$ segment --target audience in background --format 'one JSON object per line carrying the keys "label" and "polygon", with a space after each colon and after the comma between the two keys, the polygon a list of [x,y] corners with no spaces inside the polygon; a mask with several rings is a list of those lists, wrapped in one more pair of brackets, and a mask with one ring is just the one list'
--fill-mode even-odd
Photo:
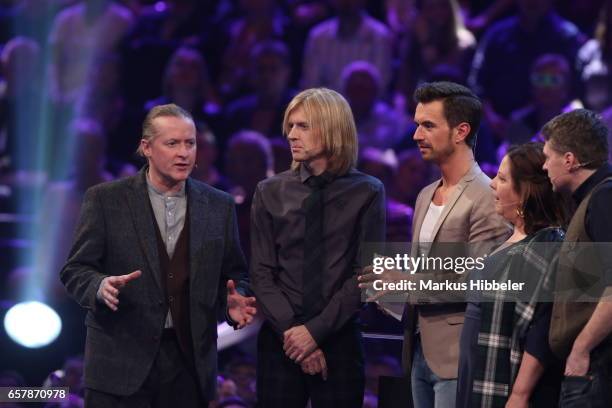
{"label": "audience in background", "polygon": [[[365,148],[361,153],[359,163],[359,170],[374,177],[382,181],[386,191],[391,189],[396,178],[398,163],[394,152],[391,150],[384,151],[373,148]],[[410,207],[388,196],[386,200],[386,242],[411,242],[411,228],[413,217],[413,209]]]}
{"label": "audience in background", "polygon": [[398,74],[400,91],[409,103],[412,112],[415,107],[411,98],[417,86],[431,76],[432,70],[440,64],[455,66],[459,71],[462,78],[456,82],[464,83],[467,76],[476,44],[476,41],[473,34],[465,28],[457,0],[416,0],[416,16],[408,29],[408,35],[401,47],[401,68]]}
{"label": "audience in background", "polygon": [[360,148],[372,147],[382,149],[393,148],[397,146],[406,135],[408,127],[408,120],[404,113],[395,110],[381,98],[383,91],[380,74],[377,68],[369,62],[357,61],[348,65],[342,72],[342,92],[347,99],[351,107],[357,128]]}
{"label": "audience in background", "polygon": [[133,17],[128,9],[111,0],[90,0],[80,2],[61,11],[54,20],[49,39],[51,47],[51,59],[50,94],[57,103],[72,103],[77,100],[87,80],[88,73],[97,54],[116,50],[133,23]]}
{"label": "audience in background", "polygon": [[[99,182],[133,173],[142,163],[134,154],[142,133],[140,126],[145,109],[155,104],[173,102],[190,111],[198,120],[198,165],[192,176],[213,186],[231,192],[236,199],[242,245],[248,254],[250,201],[257,181],[290,168],[291,154],[281,129],[284,108],[301,87],[326,86],[342,91],[351,104],[363,153],[358,166],[385,182],[387,199],[388,240],[407,240],[417,193],[436,176],[430,165],[423,161],[411,138],[415,104],[409,96],[419,83],[441,80],[468,83],[485,100],[485,116],[475,145],[476,159],[485,173],[494,176],[509,145],[536,138],[543,123],[558,114],[581,105],[600,113],[608,126],[612,126],[612,2],[608,0],[495,0],[331,0],[223,0],[212,2],[193,0],[0,0],[0,178],[5,185],[0,193],[0,212],[17,211],[41,225],[31,266],[0,262],[0,284],[10,281],[15,294],[32,275],[51,283],[49,295],[60,300],[64,295],[56,286],[55,270],[67,253],[56,233],[71,234],[84,189]],[[221,381],[217,407],[254,406],[254,372],[249,380],[230,374]],[[0,225],[0,244],[15,242],[12,230]],[[364,406],[376,406],[377,392],[374,386],[365,393]],[[68,404],[80,406],[76,395]],[[24,191],[34,192],[31,197],[22,196]]]}
{"label": "audience in background", "polygon": [[[553,10],[553,0],[517,0],[518,14],[495,24],[488,30],[480,41],[474,58],[469,80],[469,85],[484,101],[485,118],[489,123],[497,137],[501,138],[505,133],[510,113],[514,110],[522,107],[530,100],[530,84],[529,77],[531,67],[540,54],[553,53],[564,55],[568,61],[574,62],[579,48],[584,42],[585,38],[572,23],[562,18]],[[572,76],[572,85],[575,85],[575,72]]]}
{"label": "audience in background", "polygon": [[395,174],[394,181],[387,193],[399,201],[413,208],[418,194],[426,185],[436,178],[433,167],[430,163],[423,160],[418,149],[414,148],[403,152],[398,156],[397,172]]}
{"label": "audience in background", "polygon": [[70,174],[69,179],[50,183],[45,190],[43,200],[45,204],[38,215],[40,224],[39,238],[36,242],[35,259],[36,264],[35,273],[39,282],[45,282],[48,298],[54,301],[61,300],[67,296],[64,288],[57,276],[68,256],[71,243],[69,239],[64,239],[65,235],[72,236],[76,228],[84,194],[87,189],[99,183],[112,180],[113,176],[105,170],[106,160],[106,148],[107,140],[101,124],[93,119],[78,119],[71,126],[71,132],[66,138],[68,146],[74,146],[74,160],[72,164],[63,163],[70,168],[65,171]]}
{"label": "audience in background", "polygon": [[302,79],[301,84],[302,88],[308,88],[322,86],[337,90],[341,90],[341,74],[345,66],[354,61],[359,60],[368,61],[378,68],[380,75],[381,88],[386,90],[391,81],[392,55],[392,37],[387,27],[367,14],[365,10],[365,0],[333,0],[332,3],[336,12],[337,16],[316,26],[311,30],[304,50]]}
{"label": "audience in background", "polygon": [[206,63],[200,52],[196,49],[188,47],[180,47],[172,55],[165,69],[162,84],[162,95],[146,103],[143,111],[149,111],[153,106],[170,103],[174,103],[182,107],[191,113],[195,120],[205,120],[218,113],[219,109],[215,99],[214,92],[208,73]]}
{"label": "audience in background", "polygon": [[173,53],[182,46],[189,46],[204,49],[204,38],[210,35],[214,25],[206,22],[211,20],[213,12],[210,10],[212,2],[204,2],[196,0],[168,0],[157,2],[146,2],[154,5],[143,8],[141,14],[137,16],[136,23],[123,43],[122,50],[122,56],[124,60],[124,68],[123,73],[126,96],[132,104],[142,106],[145,101],[159,96],[162,91],[162,80],[167,63]]}
{"label": "audience in background", "polygon": [[86,85],[76,105],[75,114],[77,118],[91,118],[100,123],[107,138],[107,146],[108,166],[114,173],[118,173],[125,164],[138,165],[142,163],[140,158],[135,154],[136,146],[138,146],[141,136],[140,124],[142,123],[143,113],[141,107],[136,108],[127,103],[120,83],[121,63],[120,55],[116,53],[98,55],[95,59],[94,64],[89,73],[89,81]]}
{"label": "audience in background", "polygon": [[585,108],[593,110],[600,113],[612,104],[612,91],[610,88],[610,76],[611,74],[606,66],[593,66],[592,69],[587,69],[582,73],[583,96],[582,101]]}
{"label": "audience in background", "polygon": [[258,132],[243,130],[232,136],[227,145],[225,168],[230,186],[229,192],[235,199],[240,240],[246,259],[249,260],[250,250],[250,233],[249,235],[251,205],[254,192],[259,182],[273,175],[274,164],[272,150],[269,140]]}
{"label": "audience in background", "polygon": [[41,64],[41,48],[35,41],[24,37],[15,37],[6,43],[0,54],[0,71],[3,77],[0,81],[0,173],[5,171],[34,170],[36,166],[30,155],[31,147],[37,144],[36,139],[40,112],[37,108],[42,95],[40,88],[43,82]]}
{"label": "audience in background", "polygon": [[534,63],[530,73],[529,80],[531,91],[531,98],[527,105],[511,113],[508,126],[504,140],[510,144],[516,144],[528,142],[537,134],[544,124],[557,115],[563,112],[570,102],[572,74],[569,64],[564,56],[556,54],[546,54],[539,57]]}
{"label": "audience in background", "polygon": [[291,70],[289,50],[285,44],[276,40],[261,42],[255,46],[250,54],[247,76],[253,92],[234,101],[227,106],[224,119],[225,134],[230,135],[241,129],[251,129],[259,132],[269,138],[282,136],[281,126],[284,110],[296,92],[289,87]]}
{"label": "audience in background", "polygon": [[222,65],[218,81],[218,86],[220,93],[225,101],[233,99],[249,90],[248,66],[247,62],[253,49],[258,43],[266,40],[281,39],[285,37],[288,22],[286,16],[280,11],[276,0],[265,0],[251,1],[243,0],[238,2],[241,13],[240,17],[228,23],[226,28],[227,32],[225,36],[227,41],[222,58]]}
{"label": "audience in background", "polygon": [[224,191],[229,190],[229,183],[225,176],[220,172],[216,166],[219,154],[216,138],[210,129],[203,123],[196,123],[196,146],[197,150],[196,155],[196,165],[191,173],[191,177]]}
{"label": "audience in background", "polygon": [[254,404],[256,400],[256,366],[255,361],[250,358],[242,357],[233,360],[226,366],[224,372],[227,378],[233,381],[236,387],[236,396],[250,404]]}

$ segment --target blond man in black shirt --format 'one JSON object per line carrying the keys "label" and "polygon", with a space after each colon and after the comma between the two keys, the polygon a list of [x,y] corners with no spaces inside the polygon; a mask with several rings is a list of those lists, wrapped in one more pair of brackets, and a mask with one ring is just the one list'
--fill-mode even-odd
{"label": "blond man in black shirt", "polygon": [[310,398],[313,407],[356,407],[362,404],[364,385],[363,359],[360,333],[355,318],[361,305],[357,276],[367,258],[368,242],[383,242],[385,234],[384,188],[380,181],[355,170],[358,148],[354,119],[347,101],[337,92],[323,88],[304,90],[290,102],[284,116],[283,129],[291,148],[293,163],[290,169],[260,183],[254,195],[251,217],[252,260],[251,267],[252,284],[265,318],[258,340],[258,402],[263,407],[304,407]]}

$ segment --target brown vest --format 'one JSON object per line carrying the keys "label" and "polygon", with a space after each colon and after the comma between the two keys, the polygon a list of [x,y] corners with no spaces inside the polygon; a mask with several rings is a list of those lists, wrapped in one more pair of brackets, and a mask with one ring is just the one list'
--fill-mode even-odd
{"label": "brown vest", "polygon": [[183,228],[178,239],[172,259],[169,258],[168,254],[156,221],[154,220],[159,258],[166,303],[169,306],[174,329],[176,333],[179,345],[187,360],[188,361],[193,361],[193,345],[191,333],[189,299],[189,277],[190,273],[189,266],[189,217],[187,210]]}
{"label": "brown vest", "polygon": [[[553,352],[560,358],[565,360],[571,351],[574,342],[590,318],[597,304],[597,300],[604,288],[597,284],[601,275],[600,270],[597,266],[596,255],[591,253],[592,249],[587,243],[592,242],[587,233],[585,224],[586,212],[593,193],[606,181],[612,180],[612,176],[603,180],[592,189],[582,201],[571,219],[560,254],[555,286],[555,301],[553,305],[552,316],[549,333],[549,343]],[[580,301],[581,298],[589,298],[589,301]],[[574,245],[576,250],[572,251]]]}

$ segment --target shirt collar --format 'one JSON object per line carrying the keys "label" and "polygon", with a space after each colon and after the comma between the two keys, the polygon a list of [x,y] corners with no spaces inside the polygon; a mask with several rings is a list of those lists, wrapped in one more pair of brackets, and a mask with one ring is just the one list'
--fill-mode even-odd
{"label": "shirt collar", "polygon": [[577,205],[585,198],[594,187],[606,178],[612,176],[612,164],[606,163],[600,167],[590,176],[576,189],[572,195],[572,196]]}
{"label": "shirt collar", "polygon": [[186,182],[182,182],[181,188],[178,192],[171,194],[167,194],[163,193],[154,187],[150,180],[149,174],[147,169],[146,176],[146,181],[148,189],[151,192],[162,197],[175,197],[180,198],[185,197],[186,193]]}
{"label": "shirt collar", "polygon": [[[301,163],[299,166],[299,169],[298,174],[301,182],[304,183],[311,177],[315,176],[312,172],[305,164]],[[324,178],[325,178],[328,183],[331,183],[335,177],[330,172],[326,171],[319,175]]]}

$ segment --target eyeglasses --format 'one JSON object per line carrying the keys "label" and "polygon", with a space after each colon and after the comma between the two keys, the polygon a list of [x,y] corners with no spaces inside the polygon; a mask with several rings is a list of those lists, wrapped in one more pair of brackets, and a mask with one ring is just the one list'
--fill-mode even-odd
{"label": "eyeglasses", "polygon": [[542,73],[533,73],[530,77],[531,84],[536,87],[558,87],[564,85],[566,81],[565,80],[564,76],[556,74]]}

